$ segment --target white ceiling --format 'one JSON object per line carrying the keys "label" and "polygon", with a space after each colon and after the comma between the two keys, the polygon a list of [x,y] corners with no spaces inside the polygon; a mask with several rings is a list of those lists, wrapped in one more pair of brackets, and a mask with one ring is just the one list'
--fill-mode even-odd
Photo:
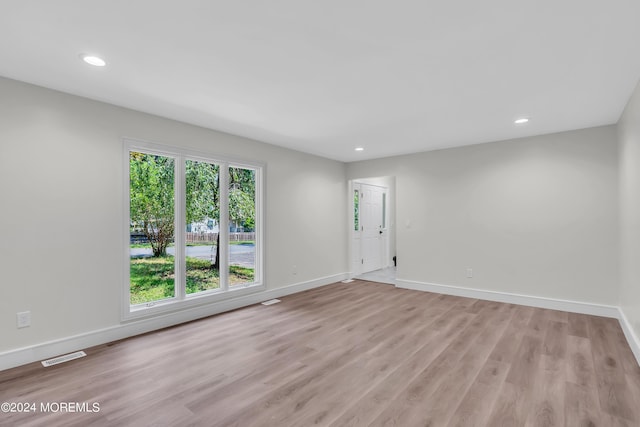
{"label": "white ceiling", "polygon": [[[616,123],[640,75],[640,1],[636,0],[259,0],[164,0],[0,0],[0,75],[174,119],[344,161],[373,158]],[[80,53],[97,53],[109,63],[101,70],[82,63]],[[523,115],[532,117],[528,124],[516,127],[512,120]],[[354,152],[356,146],[365,147],[364,152]]]}

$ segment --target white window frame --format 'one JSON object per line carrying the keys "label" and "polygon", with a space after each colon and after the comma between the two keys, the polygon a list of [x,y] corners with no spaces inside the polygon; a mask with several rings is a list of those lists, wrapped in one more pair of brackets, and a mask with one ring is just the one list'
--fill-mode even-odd
{"label": "white window frame", "polygon": [[[191,308],[266,290],[264,280],[264,182],[265,164],[235,159],[226,156],[216,155],[124,137],[124,206],[123,223],[124,251],[124,277],[122,290],[122,310],[121,317],[123,321]],[[175,166],[174,195],[175,203],[175,234],[174,238],[176,267],[174,297],[147,304],[130,305],[130,155],[132,151],[159,155],[173,158]],[[185,216],[185,160],[192,160],[217,164],[220,168],[220,217],[219,226],[221,255],[219,277],[221,286],[217,289],[186,295],[185,279],[185,234],[184,230]],[[255,213],[255,258],[254,279],[252,283],[230,287],[228,283],[229,266],[228,211],[228,172],[229,167],[247,168],[255,170]]]}

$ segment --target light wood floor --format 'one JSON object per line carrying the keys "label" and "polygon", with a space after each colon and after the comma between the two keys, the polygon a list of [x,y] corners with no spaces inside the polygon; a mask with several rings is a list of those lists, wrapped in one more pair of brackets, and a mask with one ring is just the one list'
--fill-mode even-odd
{"label": "light wood floor", "polygon": [[340,283],[283,298],[280,304],[269,306],[258,305],[88,350],[88,357],[48,368],[35,364],[0,372],[0,402],[99,402],[99,413],[0,414],[0,425],[87,426],[92,425],[243,426],[383,426],[640,426],[640,370],[616,320],[528,307],[398,289],[388,285],[357,281],[348,285]]}

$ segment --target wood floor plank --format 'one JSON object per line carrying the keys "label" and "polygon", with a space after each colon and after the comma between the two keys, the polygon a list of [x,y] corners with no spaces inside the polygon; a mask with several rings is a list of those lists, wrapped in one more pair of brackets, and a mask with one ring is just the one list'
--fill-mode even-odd
{"label": "wood floor plank", "polygon": [[522,340],[516,354],[512,360],[511,367],[505,381],[516,385],[531,386],[535,383],[536,375],[541,354],[542,342],[540,338],[525,335]]}
{"label": "wood floor plank", "polygon": [[529,414],[525,426],[528,427],[556,427],[565,425],[565,407],[564,403],[565,395],[565,364],[564,358],[546,354],[541,356],[538,377],[536,380],[537,384],[533,392]]}
{"label": "wood floor plank", "polygon": [[494,405],[487,426],[522,426],[526,423],[531,407],[531,402],[536,384],[542,347],[542,339],[524,334],[517,350],[509,360],[511,365]]}
{"label": "wood floor plank", "polygon": [[568,326],[569,324],[568,334],[571,335],[586,338],[588,338],[588,330],[587,326],[588,316],[583,314],[573,313],[568,313]]}
{"label": "wood floor plank", "polygon": [[625,378],[632,400],[636,405],[640,405],[640,366],[637,362],[622,330],[619,325],[614,322],[608,322],[608,330],[616,344],[615,346],[619,356],[625,374]]}
{"label": "wood floor plank", "polygon": [[461,401],[448,424],[449,427],[481,427],[486,425],[500,388],[510,368],[510,364],[491,359],[487,359],[475,380],[463,397]]}
{"label": "wood floor plank", "polygon": [[636,413],[638,402],[634,402],[633,395],[628,387],[624,369],[621,362],[616,345],[616,340],[611,337],[609,324],[611,320],[593,316],[589,318],[588,326],[592,349],[593,360],[596,374],[597,388],[601,410],[613,416],[622,418],[632,422],[640,422]]}
{"label": "wood floor plank", "polygon": [[547,330],[547,324],[551,321],[549,317],[549,311],[540,309],[534,311],[527,325],[528,327],[527,334],[531,336],[537,337],[544,338]]}
{"label": "wood floor plank", "polygon": [[547,324],[547,328],[543,343],[543,354],[558,359],[564,359],[566,353],[568,334],[568,324],[566,323],[555,321],[549,321]]}
{"label": "wood floor plank", "polygon": [[577,384],[568,381],[565,385],[565,395],[564,399],[565,413],[565,425],[570,426],[574,426],[595,427],[603,425],[600,417],[599,404],[597,399],[597,395],[593,390],[586,386]]}
{"label": "wood floor plank", "polygon": [[532,393],[531,389],[526,386],[511,383],[511,382],[504,381],[496,398],[486,426],[497,427],[503,427],[524,426],[528,415],[530,397]]}
{"label": "wood floor plank", "polygon": [[617,320],[481,300],[407,290],[370,282],[357,281],[348,284],[338,283],[281,298],[282,302],[271,306],[256,305],[136,337],[86,349],[87,357],[45,369],[36,363],[0,372],[0,402],[100,402],[100,413],[0,413],[0,426],[233,426],[365,426],[374,425],[489,426],[575,426],[638,427],[640,418],[640,370]]}
{"label": "wood floor plank", "polygon": [[562,322],[563,323],[568,323],[568,317],[569,313],[564,311],[547,309],[541,309],[544,310],[548,317],[550,321]]}
{"label": "wood floor plank", "polygon": [[507,307],[514,312],[513,319],[506,332],[497,344],[489,357],[497,361],[506,361],[510,363],[519,347],[521,339],[528,330],[528,326],[531,319],[536,310],[530,307],[511,305]]}
{"label": "wood floor plank", "polygon": [[587,338],[583,338],[571,335],[567,337],[567,351],[566,378],[568,382],[596,391],[596,375],[593,363],[593,358],[591,348],[591,341]]}

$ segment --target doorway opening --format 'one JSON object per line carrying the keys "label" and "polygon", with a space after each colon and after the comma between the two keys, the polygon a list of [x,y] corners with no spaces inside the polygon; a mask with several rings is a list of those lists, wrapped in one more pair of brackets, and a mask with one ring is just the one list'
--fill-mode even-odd
{"label": "doorway opening", "polygon": [[395,255],[395,177],[378,177],[357,179],[350,181],[350,203],[349,220],[351,225],[350,230],[350,255],[351,277],[384,283],[395,284],[396,268],[394,259]]}

